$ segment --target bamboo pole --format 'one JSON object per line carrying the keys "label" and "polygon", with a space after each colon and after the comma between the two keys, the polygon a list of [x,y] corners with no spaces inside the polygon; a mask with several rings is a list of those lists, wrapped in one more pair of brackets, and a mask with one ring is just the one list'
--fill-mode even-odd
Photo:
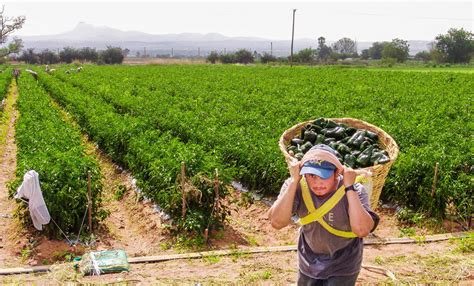
{"label": "bamboo pole", "polygon": [[207,227],[204,232],[204,241],[206,241],[207,243],[208,239],[209,231]]}
{"label": "bamboo pole", "polygon": [[88,224],[90,233],[94,232],[93,231],[92,224],[92,201],[91,182],[91,176],[90,171],[88,171],[87,176],[87,180],[88,198]]}
{"label": "bamboo pole", "polygon": [[211,218],[209,219],[208,226],[205,230],[204,233],[204,238],[206,242],[208,241],[209,233],[210,227],[209,229],[210,221],[214,213],[219,206],[220,197],[219,194],[219,185],[218,170],[216,167],[215,171],[214,186],[214,190],[215,194],[213,206],[211,213]]}
{"label": "bamboo pole", "polygon": [[436,190],[436,186],[438,178],[438,171],[439,163],[437,162],[436,161],[435,168],[433,182],[431,194],[432,197],[434,197]]}
{"label": "bamboo pole", "polygon": [[[128,257],[128,263],[146,263],[167,261],[171,260],[186,259],[201,258],[211,256],[218,256],[231,255],[237,253],[248,254],[267,253],[280,252],[297,251],[297,245],[289,245],[287,246],[280,246],[258,247],[237,249],[231,249],[212,251],[188,253],[155,256],[133,257]],[[394,244],[417,243],[424,243],[448,240],[454,238],[467,238],[472,232],[456,232],[458,233],[453,233],[430,235],[425,237],[424,240],[419,240],[412,238],[393,238],[381,239],[367,238],[363,240],[364,245],[382,245]],[[46,266],[23,267],[4,269],[0,269],[0,275],[19,274],[38,272],[45,272],[50,271],[51,265],[44,265]]]}
{"label": "bamboo pole", "polygon": [[220,200],[219,191],[219,177],[218,170],[216,167],[215,172],[214,186],[215,196],[215,207],[217,208],[219,205]]}
{"label": "bamboo pole", "polygon": [[186,215],[186,201],[185,182],[185,163],[184,160],[181,164],[181,180],[182,198],[182,216],[183,220],[185,219]]}

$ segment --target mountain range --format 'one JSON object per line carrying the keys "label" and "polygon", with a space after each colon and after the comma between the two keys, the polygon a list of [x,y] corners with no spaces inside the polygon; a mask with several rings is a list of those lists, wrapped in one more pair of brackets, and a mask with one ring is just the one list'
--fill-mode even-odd
{"label": "mountain range", "polygon": [[[82,22],[70,31],[54,35],[22,36],[25,48],[33,48],[37,51],[46,49],[59,50],[65,47],[72,47],[77,48],[88,47],[95,48],[99,50],[104,49],[108,46],[116,46],[129,49],[131,56],[141,55],[145,54],[153,57],[159,55],[188,56],[205,56],[212,51],[227,52],[243,49],[247,49],[252,51],[272,53],[277,56],[287,56],[290,52],[291,40],[275,40],[253,37],[230,37],[217,33],[209,33],[205,34],[195,33],[163,34],[158,35],[135,31],[124,31],[104,26],[96,26]],[[294,39],[294,51],[310,47],[317,48],[317,39]],[[409,41],[410,47],[410,54],[415,54],[420,51],[428,49],[429,41]],[[370,47],[373,42],[357,42],[358,51]],[[328,40],[328,44],[333,43]]]}

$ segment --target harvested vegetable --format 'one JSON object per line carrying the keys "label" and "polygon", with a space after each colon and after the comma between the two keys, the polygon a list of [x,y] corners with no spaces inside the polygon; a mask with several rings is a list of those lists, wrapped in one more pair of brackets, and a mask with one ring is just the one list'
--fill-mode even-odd
{"label": "harvested vegetable", "polygon": [[334,121],[323,118],[318,118],[311,123],[304,126],[299,135],[291,140],[290,145],[286,147],[289,154],[299,160],[301,160],[305,153],[313,146],[319,144],[326,144],[335,150],[341,163],[352,168],[363,168],[386,163],[390,161],[387,151],[380,148],[378,135],[372,131],[351,127],[344,124],[339,124]]}

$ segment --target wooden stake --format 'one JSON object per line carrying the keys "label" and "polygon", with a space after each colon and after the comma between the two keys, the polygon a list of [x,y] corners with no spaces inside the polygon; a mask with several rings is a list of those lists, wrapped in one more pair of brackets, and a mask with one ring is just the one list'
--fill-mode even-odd
{"label": "wooden stake", "polygon": [[182,162],[181,165],[181,180],[182,198],[182,218],[185,219],[186,213],[186,202],[185,183],[185,162]]}
{"label": "wooden stake", "polygon": [[91,184],[91,176],[90,171],[88,171],[87,176],[88,176],[87,179],[88,199],[88,220],[89,230],[92,234],[93,229],[92,226],[92,203]]}
{"label": "wooden stake", "polygon": [[215,172],[214,186],[215,196],[215,209],[219,204],[220,199],[219,192],[219,185],[218,170],[216,167]]}
{"label": "wooden stake", "polygon": [[432,187],[431,196],[434,197],[436,189],[436,187],[438,176],[438,170],[439,164],[437,161],[435,165],[435,170],[434,174],[433,183]]}

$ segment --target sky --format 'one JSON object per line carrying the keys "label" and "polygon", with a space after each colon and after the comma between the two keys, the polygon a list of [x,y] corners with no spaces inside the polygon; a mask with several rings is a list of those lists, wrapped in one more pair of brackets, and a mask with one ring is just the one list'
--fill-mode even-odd
{"label": "sky", "polygon": [[348,0],[342,1],[305,1],[301,2],[279,1],[228,1],[224,0],[211,2],[197,1],[147,1],[143,2],[111,1],[70,1],[66,0],[53,2],[38,1],[6,0],[5,4],[5,16],[26,16],[26,24],[13,36],[50,35],[71,31],[80,21],[97,26],[106,26],[126,31],[132,30],[155,34],[194,33],[219,33],[226,36],[245,37],[257,37],[276,40],[291,40],[292,10],[297,9],[295,15],[295,38],[305,38],[314,39],[322,35],[329,41],[347,37],[361,41],[389,41],[394,38],[400,38],[406,40],[433,40],[438,34],[444,34],[451,28],[462,28],[474,32],[474,9],[472,1],[403,1],[399,0],[357,1]]}

